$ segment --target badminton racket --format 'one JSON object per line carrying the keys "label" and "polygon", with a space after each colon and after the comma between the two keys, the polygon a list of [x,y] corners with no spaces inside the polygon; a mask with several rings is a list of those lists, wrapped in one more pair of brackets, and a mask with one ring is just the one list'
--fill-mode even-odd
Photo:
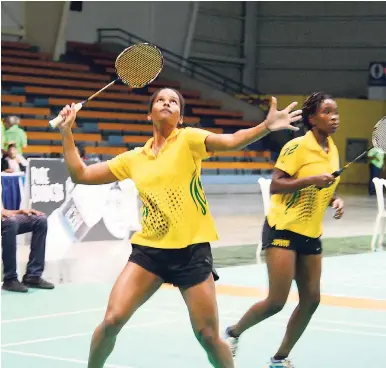
{"label": "badminton racket", "polygon": [[372,135],[372,142],[373,146],[369,148],[350,162],[348,163],[340,169],[332,173],[333,177],[337,177],[341,175],[343,171],[350,167],[350,165],[356,162],[366,155],[367,155],[370,150],[375,147],[380,149],[384,152],[386,152],[386,116],[377,122],[377,123],[374,127]]}
{"label": "badminton racket", "polygon": [[[115,62],[115,70],[118,77],[87,99],[76,104],[75,109],[76,113],[89,101],[93,99],[105,90],[120,80],[131,88],[142,88],[154,81],[163,69],[164,61],[161,51],[154,45],[147,43],[139,43],[131,46],[122,51],[118,56]],[[51,127],[55,128],[64,120],[60,114],[57,117],[49,121]]]}

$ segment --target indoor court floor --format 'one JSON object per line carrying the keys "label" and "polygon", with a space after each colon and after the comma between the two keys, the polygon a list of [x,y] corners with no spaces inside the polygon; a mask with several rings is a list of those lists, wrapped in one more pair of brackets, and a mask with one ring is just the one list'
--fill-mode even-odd
{"label": "indoor court floor", "polygon": [[[297,368],[367,368],[375,362],[384,362],[386,340],[386,252],[324,258],[322,301],[308,329],[295,348],[292,355]],[[54,368],[86,367],[90,338],[95,327],[102,319],[112,283],[93,283],[73,283],[58,285],[54,291],[30,291],[26,296],[2,292],[2,342],[2,368]],[[165,286],[139,310],[121,332],[114,351],[105,367],[134,368],[169,367],[178,368],[202,368],[210,366],[203,351],[198,344],[191,330],[187,311],[178,290]],[[255,300],[263,298],[266,293],[267,278],[264,264],[258,265],[219,268],[220,280],[217,285],[221,329],[237,320],[241,315]],[[291,294],[289,301],[281,313],[246,332],[240,340],[240,347],[235,366],[249,368],[264,367],[267,360],[275,351],[284,333],[286,323],[296,303],[296,294]]]}
{"label": "indoor court floor", "polygon": [[[98,243],[76,244],[69,260],[59,263],[47,259],[45,277],[57,284],[53,291],[30,290],[26,295],[1,291],[2,322],[1,320],[1,368],[59,368],[86,367],[90,340],[94,329],[102,319],[113,282],[126,262],[129,252],[127,244]],[[386,328],[386,252],[370,253],[370,243],[360,254],[332,256],[323,258],[322,301],[309,327],[293,351],[292,357],[297,368],[367,368],[375,364],[382,367],[385,360]],[[205,368],[210,366],[191,329],[187,311],[179,291],[166,285],[154,295],[134,316],[120,334],[114,352],[107,361],[106,368]],[[209,194],[208,199],[221,239],[212,246],[221,247],[256,244],[264,219],[261,196],[257,194],[236,195],[232,194],[216,195]],[[217,268],[220,278],[217,285],[221,332],[228,325],[237,321],[250,305],[266,295],[267,279],[265,263]],[[277,315],[246,332],[242,337],[236,364],[237,368],[263,368],[280,343],[289,317],[296,304],[296,285],[285,308]],[[338,237],[371,235],[377,210],[376,199],[349,194],[344,196],[346,203],[345,217],[339,221],[333,220],[330,209],[325,218],[325,237]],[[28,258],[29,246],[21,246],[18,255],[20,276]]]}

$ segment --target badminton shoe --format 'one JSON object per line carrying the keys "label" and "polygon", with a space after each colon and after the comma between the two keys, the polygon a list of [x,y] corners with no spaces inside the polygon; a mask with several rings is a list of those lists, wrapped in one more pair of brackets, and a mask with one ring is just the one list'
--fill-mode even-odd
{"label": "badminton shoe", "polygon": [[230,347],[232,354],[233,358],[234,356],[235,358],[238,345],[239,338],[237,337],[232,337],[230,334],[230,327],[229,327],[225,329],[224,338],[226,342],[227,342]]}
{"label": "badminton shoe", "polygon": [[288,358],[281,360],[276,360],[273,358],[271,358],[270,361],[266,367],[267,368],[295,368],[295,367],[292,362]]}

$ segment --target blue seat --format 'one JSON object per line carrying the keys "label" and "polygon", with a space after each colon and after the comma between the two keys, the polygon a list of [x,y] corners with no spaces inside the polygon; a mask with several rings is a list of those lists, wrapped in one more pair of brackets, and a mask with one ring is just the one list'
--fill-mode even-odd
{"label": "blue seat", "polygon": [[81,128],[81,130],[85,133],[99,133],[98,124],[96,123],[87,122],[86,124],[85,122]]}
{"label": "blue seat", "polygon": [[51,140],[34,140],[28,139],[28,144],[32,146],[33,145],[51,145]]}
{"label": "blue seat", "polygon": [[23,95],[25,94],[25,90],[24,86],[11,86],[11,89],[10,90],[12,94],[19,94]]}
{"label": "blue seat", "polygon": [[49,103],[48,98],[45,98],[39,97],[34,99],[34,106],[37,107],[44,107],[49,106]]}
{"label": "blue seat", "polygon": [[112,146],[121,146],[125,144],[124,141],[123,137],[119,135],[111,135],[109,136],[108,137],[108,143]]}

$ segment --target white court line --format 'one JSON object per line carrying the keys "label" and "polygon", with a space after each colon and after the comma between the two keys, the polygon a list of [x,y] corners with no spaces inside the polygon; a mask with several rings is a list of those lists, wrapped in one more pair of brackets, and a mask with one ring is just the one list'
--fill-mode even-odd
{"label": "white court line", "polygon": [[18,318],[6,320],[2,320],[1,323],[2,324],[14,323],[23,322],[27,321],[44,319],[51,318],[55,318],[59,317],[76,315],[80,314],[87,313],[99,312],[105,310],[102,308],[95,308],[93,309],[89,309],[74,311],[68,312],[64,312],[49,314],[35,316]]}
{"label": "white court line", "polygon": [[[1,321],[1,324],[18,323],[33,320],[37,320],[51,318],[55,318],[63,316],[68,316],[77,315],[85,313],[99,312],[106,310],[103,308],[96,308],[94,309],[89,309],[66,312],[34,316],[29,317],[12,319],[6,320]],[[352,322],[348,321],[313,318],[311,321],[314,322],[343,325],[355,327],[360,327],[380,329],[386,329],[386,325],[373,324]],[[170,310],[150,308],[144,308],[138,309],[137,316],[142,312],[150,312],[174,314],[180,314],[182,317],[182,313],[180,310],[179,312]],[[240,318],[242,314],[233,316],[233,313],[237,313],[236,307],[232,309],[227,311],[219,311],[220,318],[221,320],[221,316],[230,316],[236,319]],[[276,318],[285,319],[289,319],[291,315],[276,315],[275,319]],[[181,306],[176,304],[174,305],[168,305],[165,307],[176,308]]]}
{"label": "white court line", "polygon": [[[23,356],[40,358],[42,359],[46,359],[60,361],[75,363],[76,364],[87,365],[88,363],[87,361],[69,358],[58,357],[56,356],[45,355],[33,353],[28,353],[19,351],[7,350],[2,350],[4,349],[0,350],[4,353],[5,353]],[[114,364],[105,364],[104,367],[109,368],[135,368],[131,366],[116,365]]]}
{"label": "white court line", "polygon": [[[105,311],[107,308],[96,308],[90,309],[80,310],[68,312],[62,312],[50,314],[41,315],[28,317],[24,317],[6,320],[2,320],[0,324],[18,323],[27,321],[44,319],[53,318],[76,315],[86,313],[91,313]],[[160,309],[142,308],[138,310],[137,314],[141,313],[141,311],[155,312],[159,313]],[[168,313],[175,313],[168,310],[163,310],[163,312]],[[165,307],[178,307],[178,305],[169,305]]]}
{"label": "white court line", "polygon": [[[6,344],[2,344],[1,347],[2,348],[32,344],[44,342],[60,340],[83,336],[91,335],[94,331],[87,331],[89,332],[84,332],[66,335],[57,336],[45,338],[37,339],[27,340],[16,342]],[[171,320],[163,320],[154,322],[134,324],[123,327],[123,329],[130,329],[140,327],[144,327],[168,323],[175,323],[176,319]]]}

